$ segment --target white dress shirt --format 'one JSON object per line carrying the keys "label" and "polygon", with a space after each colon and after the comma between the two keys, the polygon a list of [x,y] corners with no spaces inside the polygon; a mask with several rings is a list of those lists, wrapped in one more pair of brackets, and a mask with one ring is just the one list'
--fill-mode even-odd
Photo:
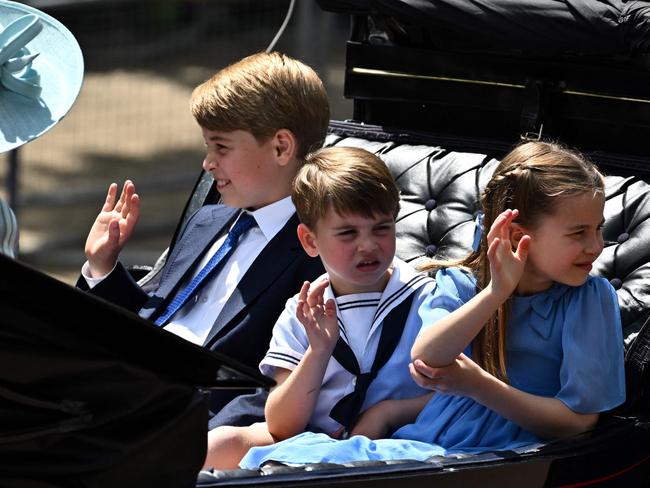
{"label": "white dress shirt", "polygon": [[[219,315],[241,279],[264,248],[284,226],[294,213],[295,209],[290,197],[287,197],[250,213],[258,223],[241,237],[236,247],[214,276],[200,289],[199,293],[189,299],[184,306],[173,315],[165,329],[193,343],[203,345],[216,319]],[[193,271],[187,282],[182,284],[177,293],[194,278],[217,251],[226,238],[225,232],[207,251]],[[82,274],[91,288],[107,277],[91,278],[86,262],[82,269]]]}

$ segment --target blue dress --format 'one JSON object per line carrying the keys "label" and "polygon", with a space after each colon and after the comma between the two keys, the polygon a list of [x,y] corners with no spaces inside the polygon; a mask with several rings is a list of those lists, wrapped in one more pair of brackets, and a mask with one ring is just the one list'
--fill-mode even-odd
{"label": "blue dress", "polygon": [[[625,401],[625,387],[622,332],[616,293],[605,279],[590,276],[582,286],[577,287],[555,284],[543,292],[529,296],[514,296],[507,338],[507,372],[510,385],[531,394],[558,399],[573,411],[580,413],[595,413],[609,410]],[[352,461],[402,459],[425,460],[431,456],[462,452],[467,453],[514,449],[542,440],[471,398],[435,393],[414,422],[397,430],[390,439],[371,440],[361,435],[339,442],[323,434],[304,433],[273,445],[251,449],[240,464],[243,468],[253,469],[270,460],[293,464],[324,462],[344,463]],[[454,268],[439,271],[436,275],[436,288],[428,301],[424,302],[419,312],[425,323],[423,330],[473,297],[475,293],[474,277]]]}

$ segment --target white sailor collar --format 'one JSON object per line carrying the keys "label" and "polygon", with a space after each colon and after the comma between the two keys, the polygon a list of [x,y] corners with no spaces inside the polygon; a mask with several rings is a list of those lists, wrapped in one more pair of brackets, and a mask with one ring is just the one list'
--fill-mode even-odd
{"label": "white sailor collar", "polygon": [[[392,273],[386,286],[381,295],[373,320],[372,325],[369,331],[369,336],[373,334],[389,313],[411,295],[421,288],[425,284],[429,282],[433,282],[433,279],[426,275],[415,270],[412,266],[396,257],[394,257],[392,265]],[[336,300],[331,284],[325,289],[324,296],[324,300],[332,299]],[[337,317],[340,325],[345,332],[345,327],[341,320],[341,316],[339,312],[337,303]]]}

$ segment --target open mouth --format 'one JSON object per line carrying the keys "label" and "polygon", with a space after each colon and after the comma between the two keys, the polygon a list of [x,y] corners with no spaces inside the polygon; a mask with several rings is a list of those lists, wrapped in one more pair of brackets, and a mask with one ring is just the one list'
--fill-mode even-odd
{"label": "open mouth", "polygon": [[374,270],[380,265],[380,261],[373,259],[371,260],[364,260],[357,264],[357,269],[363,271],[370,271]]}
{"label": "open mouth", "polygon": [[215,179],[215,184],[216,182],[217,189],[221,189],[229,185],[230,184],[230,180],[224,179]]}

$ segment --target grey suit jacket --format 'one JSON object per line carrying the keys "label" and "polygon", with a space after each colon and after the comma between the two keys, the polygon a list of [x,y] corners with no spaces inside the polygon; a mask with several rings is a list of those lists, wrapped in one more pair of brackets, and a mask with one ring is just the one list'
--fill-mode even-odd
{"label": "grey suit jacket", "polygon": [[[274,323],[284,308],[285,301],[298,292],[303,281],[315,279],[324,272],[320,259],[307,256],[300,245],[296,231],[298,219],[295,213],[280,231],[261,251],[228,300],[219,316],[215,319],[204,346],[226,355],[256,369],[268,347]],[[203,206],[189,219],[176,244],[169,254],[157,287],[151,294],[146,294],[120,264],[109,276],[89,292],[95,294],[149,318],[154,319],[163,312],[178,290],[187,280],[203,255],[215,240],[227,230],[240,211],[220,204]],[[239,393],[227,390],[211,391],[211,410],[214,414]],[[79,288],[88,289],[85,279],[81,278],[78,283]]]}

